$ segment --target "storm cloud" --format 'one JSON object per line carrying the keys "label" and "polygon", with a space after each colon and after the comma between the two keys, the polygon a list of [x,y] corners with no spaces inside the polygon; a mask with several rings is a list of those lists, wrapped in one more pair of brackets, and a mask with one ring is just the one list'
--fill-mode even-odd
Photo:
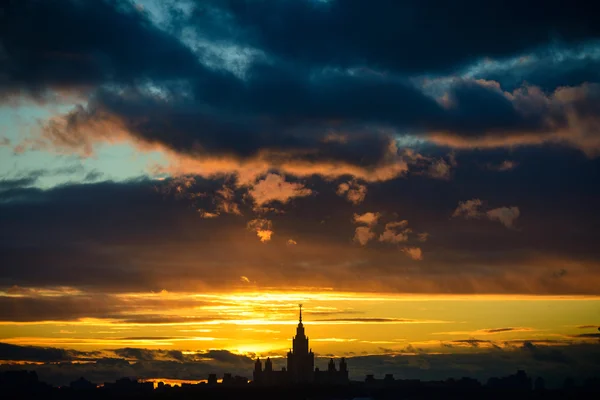
{"label": "storm cloud", "polygon": [[[12,2],[3,16],[4,68],[2,88],[9,93],[28,93],[37,98],[60,91],[74,92],[85,99],[67,114],[53,118],[44,125],[44,141],[90,153],[94,143],[130,136],[151,146],[160,145],[195,158],[218,155],[238,160],[261,161],[280,169],[284,163],[336,164],[373,168],[399,163],[389,151],[394,136],[409,134],[451,147],[531,145],[557,141],[576,147],[590,155],[598,154],[598,139],[593,132],[600,98],[597,84],[587,81],[572,87],[556,86],[545,91],[527,85],[505,90],[500,81],[475,79],[472,75],[448,75],[459,67],[489,57],[503,57],[547,45],[554,34],[569,44],[594,40],[599,33],[584,6],[563,8],[560,2],[544,3],[544,17],[531,27],[527,16],[537,12],[538,6],[503,2],[501,7],[482,8],[471,1],[452,8],[415,2],[364,4],[357,2],[280,2],[275,6],[269,2],[199,2],[169,24],[155,25],[151,13],[124,2],[102,1],[91,4],[67,0],[52,8],[40,2]],[[223,60],[211,60],[211,46],[198,44],[213,41],[225,46],[259,49],[265,57],[246,57],[244,73],[237,73]],[[25,26],[42,26],[51,19],[55,23],[41,41]],[[501,29],[499,14],[511,18],[511,29]],[[268,7],[273,19],[264,18],[262,8]],[[385,180],[402,174],[398,169]],[[462,29],[451,29],[450,20]],[[185,38],[181,32],[197,32]],[[127,41],[113,40],[117,37],[129,37]],[[98,14],[105,23],[95,23]],[[75,38],[68,32],[83,32]],[[347,26],[360,26],[349,32]]]}

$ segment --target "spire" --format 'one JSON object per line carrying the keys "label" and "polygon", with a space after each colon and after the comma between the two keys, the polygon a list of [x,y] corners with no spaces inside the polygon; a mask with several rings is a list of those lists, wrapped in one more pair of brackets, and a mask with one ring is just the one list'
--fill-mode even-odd
{"label": "spire", "polygon": [[302,321],[302,304],[299,304],[299,322],[301,325]]}

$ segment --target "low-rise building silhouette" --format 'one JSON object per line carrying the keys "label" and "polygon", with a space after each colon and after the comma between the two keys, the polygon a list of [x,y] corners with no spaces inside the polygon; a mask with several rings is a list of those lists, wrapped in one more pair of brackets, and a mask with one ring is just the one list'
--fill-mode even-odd
{"label": "low-rise building silhouette", "polygon": [[487,387],[495,389],[527,390],[526,391],[531,390],[532,386],[532,381],[530,377],[522,370],[518,370],[516,374],[510,375],[506,377],[502,377],[498,378],[495,377],[488,380]]}
{"label": "low-rise building silhouette", "polygon": [[106,390],[121,393],[147,393],[151,392],[154,388],[154,384],[151,382],[142,382],[135,379],[131,379],[126,377],[116,380],[114,383],[110,382],[105,382],[103,387],[105,391]]}

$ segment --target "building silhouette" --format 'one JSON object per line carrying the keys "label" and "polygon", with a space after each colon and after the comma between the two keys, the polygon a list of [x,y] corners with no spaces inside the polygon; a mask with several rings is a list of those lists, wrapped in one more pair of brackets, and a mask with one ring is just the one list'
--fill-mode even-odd
{"label": "building silhouette", "polygon": [[532,387],[532,379],[528,376],[524,370],[518,370],[516,374],[511,375],[504,377],[494,377],[489,379],[487,385],[489,388],[500,389],[525,390],[529,391]]}
{"label": "building silhouette", "polygon": [[287,354],[287,368],[283,368],[278,371],[273,369],[272,361],[268,358],[266,359],[263,370],[261,359],[257,358],[254,369],[253,376],[253,380],[254,384],[271,386],[275,385],[296,384],[316,383],[327,384],[341,384],[348,383],[348,370],[346,362],[344,358],[340,359],[339,370],[337,369],[333,359],[330,360],[326,371],[321,371],[314,368],[314,354],[309,346],[309,338],[306,336],[304,326],[302,322],[302,306],[300,303],[299,308],[299,322],[296,330],[296,334],[292,340],[292,348]]}

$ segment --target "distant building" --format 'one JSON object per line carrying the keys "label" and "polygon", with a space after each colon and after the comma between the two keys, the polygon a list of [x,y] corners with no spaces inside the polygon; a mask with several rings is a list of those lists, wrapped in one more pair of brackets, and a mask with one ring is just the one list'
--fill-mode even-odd
{"label": "distant building", "polygon": [[78,378],[80,379],[71,382],[69,386],[72,390],[92,390],[96,388],[96,384],[93,383],[89,381],[82,377]]}
{"label": "distant building", "polygon": [[142,382],[135,379],[130,379],[126,377],[118,379],[113,383],[109,382],[104,383],[103,389],[108,391],[126,393],[135,393],[146,392],[144,393],[152,392],[154,388],[153,382]]}
{"label": "distant building", "polygon": [[248,378],[237,375],[233,377],[231,373],[225,373],[223,377],[222,384],[230,386],[235,385],[246,385],[248,382]]}
{"label": "distant building", "polygon": [[530,391],[532,386],[531,378],[527,376],[526,372],[522,370],[518,370],[516,374],[510,375],[506,377],[500,377],[502,378],[494,377],[489,379],[487,385],[489,388],[498,389],[523,390]]}
{"label": "distant building", "polygon": [[217,378],[216,374],[213,373],[209,374],[209,375],[207,383],[212,386],[217,384]]}
{"label": "distant building", "polygon": [[0,388],[5,390],[18,389],[36,389],[41,388],[47,386],[39,381],[37,373],[35,371],[17,370],[10,370],[8,371],[0,372]]}
{"label": "distant building", "polygon": [[263,370],[262,364],[260,359],[256,359],[253,375],[253,382],[260,385],[276,385],[310,383],[333,384],[341,384],[348,383],[348,371],[346,362],[344,358],[341,359],[339,365],[339,371],[336,367],[333,359],[330,360],[327,371],[322,371],[314,368],[314,354],[309,347],[309,339],[305,334],[304,326],[302,322],[302,305],[300,305],[299,318],[296,334],[293,338],[292,343],[292,348],[287,354],[287,368],[283,368],[279,371],[273,370],[272,361],[267,357]]}
{"label": "distant building", "polygon": [[327,371],[321,371],[317,368],[315,369],[314,374],[314,383],[331,384],[341,384],[348,383],[348,371],[346,362],[344,357],[340,359],[339,366],[339,370],[337,370],[333,358],[329,362]]}

